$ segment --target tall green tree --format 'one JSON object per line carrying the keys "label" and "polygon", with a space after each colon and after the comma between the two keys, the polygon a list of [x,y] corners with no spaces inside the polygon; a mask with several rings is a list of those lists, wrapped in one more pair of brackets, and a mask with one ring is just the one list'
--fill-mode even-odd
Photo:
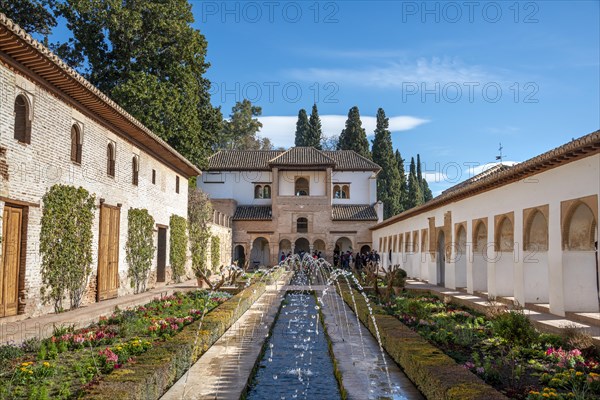
{"label": "tall green tree", "polygon": [[417,179],[420,184],[421,189],[422,201],[424,203],[432,199],[433,197],[432,193],[427,182],[425,178],[423,178],[422,171],[422,167],[421,163],[420,156],[421,155],[417,154],[417,165],[416,163],[417,171]]}
{"label": "tall green tree", "polygon": [[309,146],[308,142],[308,138],[310,129],[310,125],[308,117],[305,109],[300,109],[298,115],[298,119],[296,124],[295,141],[295,146]]}
{"label": "tall green tree", "polygon": [[404,160],[401,156],[400,150],[395,150],[395,160],[397,168],[399,175],[400,189],[399,202],[400,212],[404,211],[404,210],[408,209],[408,184],[406,175],[405,171]]}
{"label": "tall green tree", "polygon": [[5,14],[9,18],[30,34],[36,34],[42,36],[46,45],[48,45],[47,40],[53,29],[57,24],[53,9],[55,5],[55,0],[0,0],[0,12]]}
{"label": "tall green tree", "polygon": [[383,109],[379,108],[377,112],[377,120],[372,150],[373,161],[379,165],[382,169],[377,176],[377,196],[384,206],[384,218],[388,218],[399,213],[401,209],[400,205],[401,183],[392,144],[391,134],[389,130],[389,119],[387,118]]}
{"label": "tall green tree", "polygon": [[57,53],[95,85],[196,165],[203,167],[220,133],[223,120],[220,109],[211,106],[209,93],[210,83],[204,76],[209,65],[205,59],[207,43],[200,31],[192,27],[194,20],[190,3],[186,0],[149,0],[145,1],[85,0],[64,0],[57,4],[57,16],[65,19],[72,36],[69,40],[54,47]]}
{"label": "tall green tree", "polygon": [[254,106],[249,100],[245,99],[241,102],[237,102],[232,108],[229,120],[224,121],[222,134],[219,141],[218,149],[254,150],[269,149],[272,147],[269,140],[261,138],[257,135],[263,125],[257,118],[263,113],[261,107]]}
{"label": "tall green tree", "polygon": [[321,121],[318,112],[317,105],[313,103],[311,114],[309,120],[309,130],[307,138],[307,145],[314,147],[320,150],[322,149],[321,143],[323,138]]}
{"label": "tall green tree", "polygon": [[410,170],[408,180],[408,199],[407,204],[409,209],[423,204],[423,196],[421,190],[421,184],[418,180],[416,171],[416,167],[414,157],[411,157]]}
{"label": "tall green tree", "polygon": [[359,154],[371,160],[371,154],[369,148],[369,144],[365,130],[362,126],[362,121],[361,121],[358,107],[354,106],[349,111],[347,120],[344,128],[341,133],[338,144],[338,150],[353,150]]}

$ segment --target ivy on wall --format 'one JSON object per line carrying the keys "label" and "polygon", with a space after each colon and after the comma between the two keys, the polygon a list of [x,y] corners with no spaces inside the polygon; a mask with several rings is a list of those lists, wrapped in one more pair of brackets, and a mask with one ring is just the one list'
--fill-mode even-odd
{"label": "ivy on wall", "polygon": [[187,220],[181,216],[175,215],[170,216],[170,259],[173,279],[178,282],[180,282],[183,275],[185,275],[185,265],[187,258],[188,237],[187,234]]}
{"label": "ivy on wall", "polygon": [[207,270],[207,250],[211,236],[210,234],[209,223],[213,215],[212,207],[208,196],[199,189],[194,189],[189,191],[188,212],[188,225],[190,246],[192,255],[192,268],[196,277],[204,279],[209,273]]}
{"label": "ivy on wall", "polygon": [[155,222],[154,218],[150,215],[146,209],[135,209],[133,208],[128,210],[128,238],[125,246],[126,254],[126,260],[128,264],[128,275],[131,280],[131,284],[136,294],[145,291],[148,274],[152,265],[155,250],[153,234]]}
{"label": "ivy on wall", "polygon": [[53,302],[55,312],[63,311],[63,300],[68,296],[70,300],[70,308],[79,308],[91,272],[92,254],[92,229],[95,206],[95,197],[83,188],[57,184],[51,187],[42,199],[43,209],[41,222],[40,243],[40,253],[42,257],[41,273],[43,285],[41,289],[41,293],[44,303]]}
{"label": "ivy on wall", "polygon": [[221,257],[220,248],[220,238],[217,236],[212,236],[211,241],[211,262],[213,270],[218,271],[218,270],[220,266],[220,255]]}

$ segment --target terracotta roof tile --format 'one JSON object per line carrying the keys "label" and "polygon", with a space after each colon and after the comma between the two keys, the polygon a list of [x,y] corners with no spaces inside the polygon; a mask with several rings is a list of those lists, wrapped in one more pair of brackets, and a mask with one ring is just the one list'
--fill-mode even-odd
{"label": "terracotta roof tile", "polygon": [[336,162],[330,157],[313,147],[293,147],[269,161],[270,166],[301,166],[305,167],[320,166],[335,166]]}
{"label": "terracotta roof tile", "polygon": [[377,221],[378,219],[377,214],[373,206],[369,205],[344,205],[334,204],[332,207],[332,219],[335,221]]}
{"label": "terracotta roof tile", "polygon": [[292,167],[309,168],[331,166],[335,170],[368,171],[376,172],[381,169],[378,165],[351,150],[327,151],[320,151],[311,147],[293,147],[286,151],[278,150],[221,150],[209,158],[207,171],[234,171],[269,170],[273,167]]}
{"label": "terracotta roof tile", "polygon": [[272,220],[272,210],[271,206],[238,206],[235,211],[233,218],[233,220],[268,220]]}

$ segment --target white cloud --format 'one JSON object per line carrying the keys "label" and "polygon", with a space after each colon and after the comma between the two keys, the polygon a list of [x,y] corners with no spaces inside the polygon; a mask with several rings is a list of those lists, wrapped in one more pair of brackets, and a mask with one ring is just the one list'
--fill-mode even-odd
{"label": "white cloud", "polygon": [[412,83],[432,85],[436,83],[443,85],[447,83],[488,82],[498,80],[480,66],[474,65],[467,65],[455,58],[439,58],[435,57],[431,59],[420,58],[410,62],[405,61],[391,62],[381,66],[372,66],[360,68],[320,68],[294,69],[287,72],[295,79],[314,82],[335,82],[339,84],[386,88],[391,87],[402,87],[403,84]]}
{"label": "white cloud", "polygon": [[[257,118],[264,125],[260,132],[260,136],[269,138],[275,146],[290,147],[294,145],[294,139],[296,127],[297,116],[263,116]],[[413,129],[429,121],[421,118],[410,116],[394,116],[389,118],[389,130],[392,132],[404,131]],[[347,119],[347,115],[320,115],[324,135],[327,136],[339,135],[344,127]],[[372,135],[376,125],[376,117],[370,116],[361,116],[361,120],[368,136]]]}

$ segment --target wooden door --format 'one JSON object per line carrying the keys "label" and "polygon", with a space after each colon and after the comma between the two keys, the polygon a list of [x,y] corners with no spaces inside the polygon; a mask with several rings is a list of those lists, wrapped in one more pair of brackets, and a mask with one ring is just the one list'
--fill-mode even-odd
{"label": "wooden door", "polygon": [[167,237],[167,228],[158,227],[158,235],[157,258],[157,282],[165,282],[166,278],[166,251],[167,245],[166,241]]}
{"label": "wooden door", "polygon": [[2,261],[0,271],[0,317],[16,315],[18,308],[18,295],[19,273],[21,261],[21,240],[23,213],[24,209],[5,205],[3,215],[2,244]]}
{"label": "wooden door", "polygon": [[98,301],[117,297],[117,293],[119,285],[118,265],[119,253],[119,239],[120,209],[117,207],[102,205],[100,209],[100,228],[98,258],[98,272],[97,293]]}

